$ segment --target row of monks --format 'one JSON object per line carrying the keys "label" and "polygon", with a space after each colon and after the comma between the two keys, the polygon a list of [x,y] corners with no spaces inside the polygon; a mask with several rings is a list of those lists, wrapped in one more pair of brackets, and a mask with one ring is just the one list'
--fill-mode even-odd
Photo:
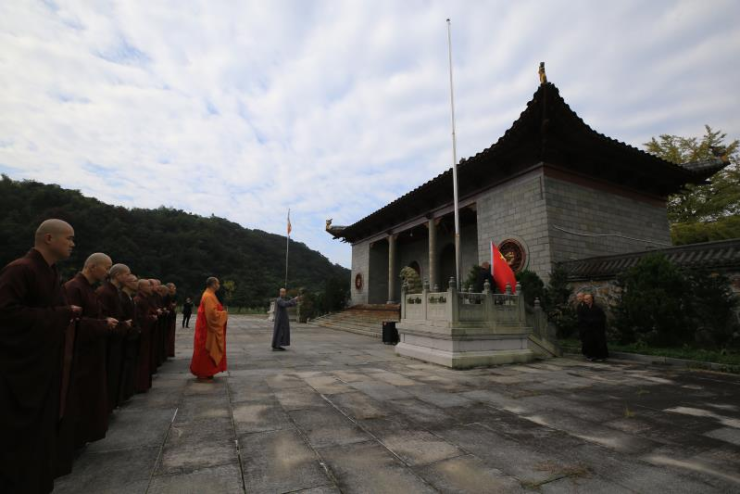
{"label": "row of monks", "polygon": [[109,256],[98,252],[88,257],[81,272],[62,285],[55,263],[70,257],[74,244],[74,229],[62,220],[48,220],[39,225],[33,247],[24,257],[10,263],[0,273],[0,445],[0,493],[46,493],[53,490],[53,479],[72,472],[74,455],[85,445],[105,437],[111,412],[136,393],[145,393],[152,387],[152,376],[161,364],[174,355],[176,318],[176,286],[171,283],[164,285],[157,279],[138,279],[125,264],[113,264]]}

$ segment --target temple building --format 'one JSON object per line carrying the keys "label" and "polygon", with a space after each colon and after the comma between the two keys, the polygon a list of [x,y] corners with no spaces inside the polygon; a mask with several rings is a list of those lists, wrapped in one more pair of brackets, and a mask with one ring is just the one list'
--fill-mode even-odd
{"label": "temple building", "polygon": [[[587,125],[566,103],[555,84],[543,81],[519,117],[497,142],[474,156],[460,161],[458,171],[461,243],[461,279],[465,279],[471,267],[490,259],[490,241],[496,243],[515,271],[530,269],[546,280],[556,263],[671,247],[666,205],[668,196],[679,192],[687,184],[700,184],[728,164],[723,160],[677,165],[599,133]],[[455,270],[452,169],[450,169],[364,218],[348,226],[334,226],[327,220],[327,232],[352,245],[352,305],[398,303],[401,289],[400,270],[409,265],[432,287],[446,287]]]}

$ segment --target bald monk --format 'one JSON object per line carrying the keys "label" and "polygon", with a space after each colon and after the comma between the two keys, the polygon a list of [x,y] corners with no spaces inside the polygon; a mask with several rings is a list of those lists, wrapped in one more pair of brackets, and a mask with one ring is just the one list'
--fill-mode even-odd
{"label": "bald monk", "polygon": [[82,307],[82,317],[78,323],[73,362],[73,376],[72,385],[74,389],[77,409],[74,431],[74,445],[78,448],[88,443],[104,438],[108,427],[107,383],[106,362],[107,338],[119,323],[116,318],[103,316],[99,300],[92,286],[104,280],[112,266],[110,257],[102,253],[94,253],[87,258],[82,271],[64,285],[64,289],[67,301]]}
{"label": "bald monk", "polygon": [[124,402],[134,395],[135,391],[136,366],[139,349],[139,341],[141,332],[136,319],[136,304],[134,298],[138,288],[138,280],[136,276],[130,273],[124,279],[120,292],[123,318],[126,321],[131,321],[132,325],[124,340],[122,369],[119,390],[119,403]]}
{"label": "bald monk", "polygon": [[56,264],[70,256],[74,245],[74,230],[67,222],[53,219],[42,222],[36,232],[34,246],[25,256],[10,263],[0,271],[0,493],[47,493],[52,490],[55,467],[56,430],[59,413],[59,401],[62,369],[61,356],[65,335],[72,319],[81,313],[81,307],[65,303]]}
{"label": "bald monk", "polygon": [[164,321],[164,314],[162,296],[160,292],[161,281],[157,279],[149,279],[151,290],[149,297],[151,304],[155,307],[158,317],[157,321],[153,324],[152,328],[150,350],[150,357],[151,361],[150,365],[152,373],[156,374],[158,368],[161,364],[161,360],[162,351],[161,349],[163,333],[162,325]]}
{"label": "bald monk", "polygon": [[121,297],[121,292],[125,280],[130,273],[130,269],[124,264],[115,264],[110,269],[106,280],[97,288],[96,292],[101,308],[101,317],[111,317],[119,320],[118,331],[111,333],[107,339],[106,362],[108,409],[110,414],[119,404],[121,374],[123,363],[124,341],[128,332],[132,325],[131,319],[126,319],[123,313],[123,301]]}
{"label": "bald monk", "polygon": [[156,308],[153,304],[151,297],[152,293],[152,287],[150,281],[146,279],[142,279],[138,281],[137,290],[137,294],[135,298],[135,323],[140,331],[138,354],[135,377],[135,389],[136,393],[145,393],[151,388],[153,371],[151,353],[152,338],[155,324],[158,318]]}
{"label": "bald monk", "polygon": [[194,339],[194,347],[190,370],[201,382],[212,382],[216,373],[225,371],[227,367],[226,356],[226,342],[225,338],[228,315],[218,300],[215,293],[221,287],[218,279],[210,276],[206,281],[206,288],[202,295],[197,315]]}
{"label": "bald monk", "polygon": [[167,345],[169,330],[169,321],[171,313],[171,297],[169,288],[165,285],[161,284],[157,288],[161,301],[161,306],[163,313],[160,324],[161,324],[161,333],[160,335],[161,339],[158,358],[160,364],[165,362],[168,358]]}
{"label": "bald monk", "polygon": [[166,284],[166,286],[169,292],[169,309],[168,320],[167,343],[167,357],[175,357],[176,320],[177,296],[177,289],[175,284],[170,282]]}

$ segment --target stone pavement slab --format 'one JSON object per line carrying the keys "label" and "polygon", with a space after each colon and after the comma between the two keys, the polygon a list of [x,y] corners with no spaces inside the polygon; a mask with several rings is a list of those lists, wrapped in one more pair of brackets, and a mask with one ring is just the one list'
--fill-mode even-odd
{"label": "stone pavement slab", "polygon": [[624,362],[594,363],[568,358],[534,362],[530,364],[458,371],[399,357],[379,340],[309,325],[295,325],[288,352],[270,351],[271,324],[265,320],[232,315],[227,353],[230,368],[213,383],[197,383],[188,372],[193,330],[178,330],[176,357],[161,366],[150,392],[136,396],[113,413],[108,437],[83,449],[71,474],[57,481],[55,493],[317,493],[487,493],[510,492],[567,493],[720,493],[740,491],[740,376]]}

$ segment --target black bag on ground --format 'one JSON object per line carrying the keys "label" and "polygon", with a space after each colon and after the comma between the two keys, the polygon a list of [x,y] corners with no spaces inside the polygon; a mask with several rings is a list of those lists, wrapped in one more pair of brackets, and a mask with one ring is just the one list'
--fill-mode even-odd
{"label": "black bag on ground", "polygon": [[382,340],[384,344],[395,344],[399,342],[399,336],[398,331],[396,328],[396,321],[384,321],[382,324]]}

